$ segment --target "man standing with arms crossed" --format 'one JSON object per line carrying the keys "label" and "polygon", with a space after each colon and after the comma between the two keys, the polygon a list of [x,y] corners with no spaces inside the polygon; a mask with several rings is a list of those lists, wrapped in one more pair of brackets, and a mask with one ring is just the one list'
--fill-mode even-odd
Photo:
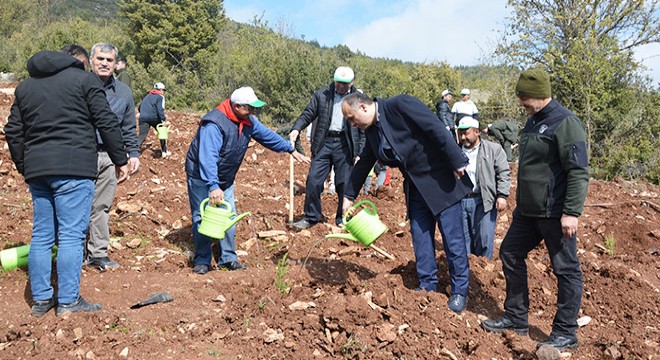
{"label": "man standing with arms crossed", "polygon": [[[97,43],[92,47],[90,60],[92,72],[98,76],[102,82],[107,100],[120,125],[124,146],[128,156],[129,174],[137,172],[140,165],[138,140],[136,130],[135,108],[132,91],[126,84],[115,79],[113,74],[118,53],[117,48],[111,44],[105,43]],[[87,247],[88,265],[103,271],[110,267],[119,267],[118,263],[110,260],[107,253],[110,235],[109,226],[109,212],[115,196],[117,181],[114,175],[115,169],[109,158],[102,140],[98,138],[98,172],[90,221],[88,246]]]}
{"label": "man standing with arms crossed", "polygon": [[544,239],[550,257],[558,288],[557,309],[549,337],[536,346],[551,346],[560,350],[577,348],[577,316],[580,308],[583,285],[582,274],[577,253],[577,238],[578,218],[583,210],[589,179],[585,127],[577,116],[552,99],[549,75],[542,69],[522,71],[516,86],[516,94],[529,117],[521,135],[517,194],[516,198],[517,204],[510,227],[499,250],[506,281],[505,315],[499,319],[482,321],[482,326],[485,330],[500,333],[505,330],[511,330],[523,336],[528,333],[529,296],[526,260],[528,254]]}

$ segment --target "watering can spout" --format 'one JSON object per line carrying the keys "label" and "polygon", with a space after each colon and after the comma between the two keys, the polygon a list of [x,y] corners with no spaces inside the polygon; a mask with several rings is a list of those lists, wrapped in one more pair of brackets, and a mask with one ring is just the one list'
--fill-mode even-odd
{"label": "watering can spout", "polygon": [[249,212],[247,212],[236,216],[235,218],[230,220],[229,222],[229,226],[228,227],[230,228],[243,218],[252,214]]}
{"label": "watering can spout", "polygon": [[346,234],[340,233],[338,234],[329,234],[324,237],[327,238],[337,238],[349,240],[356,242],[360,242],[360,241],[350,234]]}

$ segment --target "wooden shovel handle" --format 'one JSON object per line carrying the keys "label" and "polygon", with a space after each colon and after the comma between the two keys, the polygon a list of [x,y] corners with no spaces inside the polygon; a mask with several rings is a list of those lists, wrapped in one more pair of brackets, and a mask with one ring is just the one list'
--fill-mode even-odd
{"label": "wooden shovel handle", "polygon": [[293,156],[290,156],[289,177],[289,198],[290,202],[289,211],[289,222],[293,224],[294,214],[294,160]]}

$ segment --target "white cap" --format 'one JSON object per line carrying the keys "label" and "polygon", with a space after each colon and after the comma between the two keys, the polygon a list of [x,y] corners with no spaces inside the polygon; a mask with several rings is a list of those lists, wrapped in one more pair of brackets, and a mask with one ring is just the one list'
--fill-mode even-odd
{"label": "white cap", "polygon": [[165,90],[165,86],[162,82],[159,82],[155,83],[153,88],[156,89],[161,90]]}
{"label": "white cap", "polygon": [[441,92],[441,96],[443,97],[449,94],[452,94],[451,90],[446,89]]}
{"label": "white cap", "polygon": [[349,83],[353,81],[354,77],[354,71],[349,67],[343,67],[343,66],[337,68],[334,74],[334,81],[346,83]]}
{"label": "white cap", "polygon": [[256,95],[251,87],[242,87],[235,90],[232,94],[230,100],[233,103],[244,105],[246,104],[255,107],[263,107],[266,103],[258,99]]}
{"label": "white cap", "polygon": [[479,129],[479,122],[475,119],[471,117],[467,116],[466,116],[462,118],[461,118],[458,125],[458,129],[462,129],[461,130],[470,128],[474,128]]}
{"label": "white cap", "polygon": [[470,90],[467,88],[465,88],[461,90],[460,95],[470,95]]}

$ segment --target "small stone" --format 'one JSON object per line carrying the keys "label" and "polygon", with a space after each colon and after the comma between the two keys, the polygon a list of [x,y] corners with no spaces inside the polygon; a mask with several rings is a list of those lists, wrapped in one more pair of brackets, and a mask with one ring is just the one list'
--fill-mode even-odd
{"label": "small stone", "polygon": [[284,340],[284,336],[281,330],[275,330],[271,328],[269,328],[264,331],[262,335],[264,335],[264,342],[267,343],[271,343],[277,341]]}
{"label": "small stone", "polygon": [[396,341],[397,333],[395,330],[395,326],[389,323],[384,324],[378,328],[376,336],[379,341],[382,342],[393,342],[395,339]]}
{"label": "small stone", "polygon": [[620,351],[614,346],[609,346],[604,352],[605,358],[608,359],[614,359],[614,360],[622,358],[622,355]]}
{"label": "small stone", "polygon": [[129,353],[129,348],[127,347],[125,347],[119,354],[120,357],[127,357]]}
{"label": "small stone", "polygon": [[126,243],[126,246],[129,248],[134,249],[140,246],[142,242],[143,241],[139,238],[134,238]]}
{"label": "small stone", "polygon": [[96,360],[97,358],[97,356],[91,351],[90,351],[85,354],[85,358],[89,360]]}
{"label": "small stone", "polygon": [[560,358],[560,351],[556,348],[552,346],[545,345],[541,347],[537,350],[536,354],[539,360],[559,360]]}
{"label": "small stone", "polygon": [[591,317],[587,316],[582,316],[584,317],[580,317],[577,321],[577,323],[579,327],[583,327],[590,323],[592,319]]}
{"label": "small stone", "polygon": [[316,305],[314,302],[310,302],[296,301],[288,306],[289,309],[292,310],[303,310],[312,307],[312,308],[317,306]]}
{"label": "small stone", "polygon": [[74,337],[75,335],[74,341],[76,341],[82,338],[83,334],[82,329],[80,327],[73,329],[74,333]]}
{"label": "small stone", "polygon": [[221,294],[219,295],[214,299],[212,300],[215,302],[225,302],[226,300],[226,298]]}
{"label": "small stone", "polygon": [[64,337],[64,331],[62,329],[58,329],[56,333],[56,338],[60,339]]}

